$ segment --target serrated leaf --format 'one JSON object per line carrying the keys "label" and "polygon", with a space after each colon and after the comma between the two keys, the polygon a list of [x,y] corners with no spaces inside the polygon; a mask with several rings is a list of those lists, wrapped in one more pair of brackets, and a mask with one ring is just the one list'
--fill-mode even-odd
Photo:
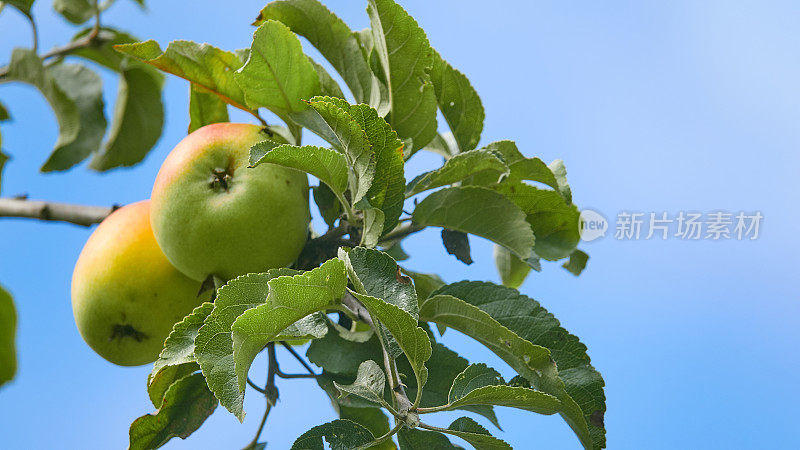
{"label": "serrated leaf", "polygon": [[508,443],[492,436],[486,429],[472,419],[467,417],[461,417],[452,422],[448,429],[448,433],[457,436],[471,444],[477,450],[511,450],[512,448]]}
{"label": "serrated leaf", "polygon": [[227,106],[219,96],[197,89],[194,84],[190,84],[190,96],[189,109],[190,123],[188,127],[188,134],[206,125],[215,123],[228,122],[229,118]]}
{"label": "serrated leaf", "polygon": [[300,147],[286,144],[277,146],[267,140],[256,144],[250,149],[250,167],[255,167],[263,163],[275,164],[303,171],[314,176],[331,188],[336,195],[342,196],[347,188],[348,178],[347,162],[344,155],[334,150],[309,145]]}
{"label": "serrated leaf", "polygon": [[259,25],[268,20],[277,20],[289,27],[293,32],[304,37],[326,58],[342,77],[358,103],[366,103],[381,111],[381,104],[389,99],[382,99],[381,88],[385,89],[371,71],[360,45],[354,34],[344,22],[316,0],[286,0],[270,2],[260,13],[254,24]]}
{"label": "serrated leaf", "polygon": [[455,69],[440,56],[438,52],[434,51],[431,78],[439,107],[452,132],[460,152],[464,152],[474,149],[480,140],[485,115],[482,103],[477,93],[465,75]]}
{"label": "serrated leaf", "polygon": [[[485,282],[460,282],[445,286],[434,293],[431,299],[448,300],[441,295],[456,297],[488,314],[521,338],[549,349],[558,367],[557,375],[563,380],[563,388],[571,399],[559,393],[559,385],[551,381],[552,371],[546,367],[541,377],[524,373],[524,361],[514,362],[489,346],[496,353],[530,381],[536,388],[557,396],[567,409],[563,414],[588,449],[605,447],[605,431],[602,426],[602,418],[606,409],[603,378],[592,366],[584,344],[579,339],[562,328],[558,320],[533,299],[512,289]],[[421,306],[421,318],[428,320],[427,313],[440,308],[446,312],[454,307],[444,304],[436,305],[425,302]],[[587,443],[586,422],[594,443]],[[477,339],[475,335],[462,327],[457,329]],[[541,385],[536,385],[538,377]],[[584,416],[579,418],[576,414]]]}
{"label": "serrated leaf", "polygon": [[354,296],[363,304],[374,318],[378,320],[392,335],[408,359],[414,372],[419,390],[424,386],[428,376],[428,371],[424,364],[430,357],[432,352],[430,340],[426,332],[421,328],[417,326],[417,320],[408,313],[397,306],[381,299],[351,291]]}
{"label": "serrated leaf", "polygon": [[394,305],[407,312],[416,320],[418,316],[418,308],[416,292],[410,279],[402,275],[396,261],[387,254],[378,250],[361,247],[356,247],[348,252],[340,252],[339,258],[345,261],[350,279],[357,292],[381,299],[386,302]]}
{"label": "serrated leaf", "polygon": [[454,255],[457,259],[465,264],[470,265],[473,261],[471,257],[470,245],[469,244],[468,236],[465,232],[443,229],[441,235],[443,244],[448,253]]}
{"label": "serrated leaf", "polygon": [[292,115],[293,119],[317,134],[343,152],[350,168],[349,183],[352,198],[351,202],[355,204],[366,196],[374,178],[376,161],[374,153],[365,131],[350,113],[341,107],[340,99],[326,97],[315,97],[309,103],[312,110],[298,114]]}
{"label": "serrated leaf", "polygon": [[414,149],[422,148],[434,138],[437,129],[436,116],[436,98],[430,78],[430,71],[433,64],[433,51],[424,32],[413,18],[400,6],[392,0],[370,0],[367,9],[371,25],[375,53],[378,57],[389,92],[390,104],[387,120],[397,132],[399,138],[412,140]]}
{"label": "serrated leaf", "polygon": [[533,186],[520,182],[509,182],[500,183],[495,189],[511,201],[524,212],[536,238],[533,249],[536,255],[547,260],[557,260],[569,256],[575,249],[580,239],[580,213],[575,205],[566,203],[562,196],[556,191],[539,189]]}
{"label": "serrated leaf", "polygon": [[214,304],[214,308],[202,325],[195,340],[195,355],[210,388],[222,405],[241,420],[244,416],[243,407],[243,393],[239,390],[235,369],[231,328],[235,320],[244,312],[265,302],[268,294],[268,281],[276,277],[293,275],[298,272],[289,269],[274,269],[262,274],[252,274],[244,275],[230,281],[219,289]]}
{"label": "serrated leaf", "polygon": [[494,260],[503,285],[512,288],[519,288],[523,283],[531,269],[530,265],[523,261],[504,247],[495,244],[494,249]]}
{"label": "serrated leaf", "polygon": [[17,364],[15,338],[16,340],[17,316],[16,311],[11,294],[0,285],[0,386],[8,382],[13,379],[16,372]]}
{"label": "serrated leaf", "polygon": [[554,414],[561,411],[561,402],[554,396],[529,388],[500,385],[496,386],[485,386],[471,391],[462,397],[451,403],[447,410],[460,406],[471,405],[490,405],[511,407],[547,415]]}
{"label": "serrated leaf", "polygon": [[321,99],[332,102],[347,112],[359,125],[365,132],[375,159],[375,173],[366,197],[372,207],[378,208],[384,213],[382,231],[388,232],[394,229],[402,212],[405,197],[403,193],[405,187],[403,145],[397,134],[385,120],[370,106],[363,104],[352,105],[343,100],[335,99]]}
{"label": "serrated leaf", "polygon": [[437,226],[480,236],[504,246],[526,260],[530,255],[534,239],[531,227],[525,220],[525,214],[517,206],[502,195],[489,189],[476,186],[463,186],[443,189],[432,193],[418,204],[412,216],[412,223],[416,226]]}
{"label": "serrated leaf", "polygon": [[487,177],[494,177],[495,182],[499,181],[500,176],[508,172],[509,168],[495,153],[482,149],[460,153],[447,160],[443,166],[439,169],[421,174],[410,182],[406,188],[406,197],[410,197],[424,191],[456,183],[476,174],[485,173]]}
{"label": "serrated leaf", "polygon": [[269,291],[266,303],[245,312],[237,318],[232,327],[235,368],[240,392],[244,391],[248,372],[253,360],[266,344],[276,339],[284,329],[306,316],[333,307],[338,303],[345,292],[347,280],[344,262],[337,258],[332,258],[313,270],[291,277],[279,277],[268,281]]}
{"label": "serrated leaf", "polygon": [[402,428],[398,434],[398,441],[400,450],[428,450],[432,449],[441,450],[455,450],[460,448],[453,445],[445,435],[439,432],[416,429]]}
{"label": "serrated leaf", "polygon": [[[381,436],[389,432],[390,428],[389,419],[380,409],[374,408],[356,408],[339,405],[339,415],[341,419],[346,419],[357,423],[365,427],[375,436]],[[396,445],[392,440],[388,440],[369,448],[373,450],[396,450]]]}
{"label": "serrated leaf", "polygon": [[[566,170],[562,160],[555,160],[548,166],[540,159],[535,157],[527,158],[518,149],[515,142],[507,140],[501,140],[489,144],[482,149],[501,155],[508,166],[510,171],[508,180],[513,182],[525,180],[538,182],[552,188],[560,194],[568,204],[572,202],[571,190],[566,180]],[[479,184],[483,185],[495,183],[497,180],[491,176],[480,175],[473,180],[472,184]]]}
{"label": "serrated leaf", "polygon": [[322,375],[317,376],[316,380],[320,388],[327,394],[334,405],[354,408],[371,409],[377,409],[382,408],[380,404],[371,402],[359,396],[352,396],[340,397],[340,391],[334,386],[334,382],[342,384],[352,383],[355,379],[355,375],[348,375],[334,374],[323,371]]}
{"label": "serrated leaf", "polygon": [[500,374],[495,370],[482,363],[477,364],[471,364],[455,377],[448,395],[448,402],[452,403],[460,399],[465,396],[470,392],[481,387],[505,384]]}
{"label": "serrated leaf", "polygon": [[[345,419],[338,419],[328,423],[314,427],[303,434],[293,443],[291,450],[324,450],[329,447],[332,450],[350,450],[359,448],[373,441],[375,438],[369,430],[353,421]],[[329,444],[327,448],[323,442],[323,439]]]}
{"label": "serrated leaf", "polygon": [[174,437],[186,438],[199,428],[208,416],[212,414],[218,403],[213,394],[209,391],[202,374],[198,373],[183,378],[174,383],[167,391],[162,406],[155,415],[148,414],[137,419],[130,425],[130,450],[144,449],[154,449],[162,446]]}
{"label": "serrated leaf", "polygon": [[[163,396],[169,384],[164,383],[171,377],[161,373],[165,368],[185,365],[196,362],[195,353],[195,339],[204,321],[213,310],[215,304],[206,302],[197,307],[181,321],[176,323],[164,343],[164,347],[160,353],[148,378],[148,395],[156,408],[160,407]],[[187,366],[181,371],[190,370]],[[191,367],[197,367],[193,363]],[[173,371],[173,376],[177,373]]]}
{"label": "serrated leaf", "polygon": [[267,20],[254,33],[248,59],[235,75],[235,79],[243,91],[245,100],[248,106],[254,109],[265,107],[283,117],[290,113],[305,110],[309,106],[302,100],[308,100],[319,92],[319,80],[316,69],[303,52],[300,41],[288,27],[277,21]]}
{"label": "serrated leaf", "polygon": [[97,3],[86,0],[53,0],[53,9],[70,22],[77,25],[85,22],[94,16],[96,12],[96,7]]}
{"label": "serrated leaf", "polygon": [[331,76],[323,66],[317,63],[309,57],[309,60],[316,70],[318,77],[320,94],[324,96],[332,97],[344,99],[345,96],[336,80],[331,77]]}
{"label": "serrated leaf", "polygon": [[564,268],[575,276],[579,276],[585,268],[587,264],[589,258],[588,254],[580,250],[576,250],[571,253],[567,262],[563,263],[562,266]]}
{"label": "serrated leaf", "polygon": [[[449,393],[456,377],[468,367],[468,361],[450,349],[439,343],[432,343],[432,354],[426,365],[428,369],[428,379],[424,387],[419,407],[433,407],[448,404]],[[491,423],[500,428],[499,422],[492,407],[487,405],[471,405],[457,408],[485,416]],[[414,379],[409,378],[406,384],[408,395],[415,396],[417,391],[417,387]],[[398,361],[398,369],[405,374],[407,361]]]}
{"label": "serrated leaf", "polygon": [[205,90],[219,96],[223,101],[247,112],[253,112],[246,104],[244,94],[234,79],[234,73],[244,64],[235,53],[221,50],[208,44],[199,44],[189,41],[179,40],[171,42],[163,53],[157,42],[150,40],[143,42],[117,45],[113,47],[118,51],[151,65],[163,71],[185,79]]}
{"label": "serrated leaf", "polygon": [[352,384],[344,385],[334,382],[334,386],[340,391],[342,397],[351,394],[361,397],[369,401],[381,404],[385,404],[384,397],[385,383],[386,381],[384,372],[376,362],[372,360],[365,360],[359,366],[356,378]]}

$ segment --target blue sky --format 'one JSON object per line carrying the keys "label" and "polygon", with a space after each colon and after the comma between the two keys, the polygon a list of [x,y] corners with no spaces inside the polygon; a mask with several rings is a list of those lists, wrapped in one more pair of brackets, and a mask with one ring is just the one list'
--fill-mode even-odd
{"label": "blue sky", "polygon": [[[550,263],[520,289],[538,300],[589,347],[589,355],[606,380],[608,442],[614,449],[733,448],[791,448],[798,391],[798,293],[796,271],[798,204],[800,81],[800,6],[796,2],[730,1],[499,2],[410,0],[401,2],[423,27],[440,54],[468,75],[482,97],[487,116],[482,143],[513,138],[526,155],[565,161],[577,205],[601,212],[611,220],[611,235],[582,246],[593,258],[579,279]],[[75,226],[0,219],[0,282],[13,293],[20,313],[18,378],[0,391],[0,435],[4,448],[117,448],[126,446],[128,423],[151,409],[144,387],[149,367],[119,368],[99,358],[83,343],[73,323],[69,295],[70,271],[90,231]],[[47,105],[34,89],[13,83],[0,86],[0,100],[9,107],[16,121],[2,128],[4,150],[13,156],[3,175],[3,194],[102,205],[146,199],[161,161],[186,132],[188,84],[171,77],[166,86],[167,121],[164,136],[143,165],[99,175],[82,166],[62,175],[37,172],[55,142],[57,126]],[[205,41],[227,49],[248,47],[253,29],[249,25],[264,2],[214,2],[152,2],[145,14],[128,1],[120,1],[107,13],[107,22],[164,44],[174,39]],[[614,240],[614,220],[619,211],[666,212],[760,211],[765,218],[756,241]],[[306,429],[334,417],[325,397],[311,381],[282,382],[281,401],[269,418],[264,435],[272,448],[285,448]],[[464,279],[497,280],[488,243],[472,238],[474,264],[466,267],[445,253],[436,230],[413,236],[406,244],[414,270],[438,272],[449,282]],[[502,438],[518,448],[578,449],[577,441],[561,419],[501,409]],[[221,408],[188,441],[173,440],[168,448],[239,448],[248,442],[260,419],[262,400],[250,394],[244,425]],[[5,62],[14,46],[29,46],[29,29],[18,13],[6,10],[0,19],[0,58]],[[49,1],[36,4],[42,49],[61,43],[75,31],[49,11]],[[449,332],[443,341],[453,349],[510,373],[503,363],[468,340]],[[326,2],[356,30],[368,25],[362,1]],[[434,156],[420,156],[406,170],[412,175],[439,163]],[[107,100],[117,91],[114,79],[104,75]],[[446,426],[455,416],[446,415],[434,423]],[[261,374],[265,364],[259,359],[252,370]]]}

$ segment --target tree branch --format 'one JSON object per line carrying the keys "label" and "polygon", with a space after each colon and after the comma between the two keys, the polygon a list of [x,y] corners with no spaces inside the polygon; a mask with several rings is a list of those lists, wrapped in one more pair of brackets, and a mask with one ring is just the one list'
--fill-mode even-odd
{"label": "tree branch", "polygon": [[379,243],[386,243],[391,242],[395,240],[403,238],[411,234],[416,233],[425,229],[425,227],[416,226],[409,224],[396,229],[388,233],[382,237]]}
{"label": "tree branch", "polygon": [[110,207],[81,205],[46,201],[29,200],[22,198],[0,198],[0,217],[9,217],[26,218],[50,221],[61,221],[83,226],[88,226],[100,222],[120,206],[117,205]]}

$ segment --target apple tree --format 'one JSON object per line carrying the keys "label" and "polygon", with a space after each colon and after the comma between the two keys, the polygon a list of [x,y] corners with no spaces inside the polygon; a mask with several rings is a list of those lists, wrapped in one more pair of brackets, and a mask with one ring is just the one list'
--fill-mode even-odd
{"label": "apple tree", "polygon": [[[313,378],[330,399],[340,418],[326,424],[314,424],[294,442],[293,449],[458,448],[449,439],[456,437],[479,449],[512,448],[486,428],[500,428],[494,407],[508,407],[544,415],[560,414],[585,449],[606,448],[604,380],[590,362],[586,346],[538,302],[516,290],[530,273],[553,261],[577,276],[585,267],[589,256],[577,248],[581,223],[562,162],[526,156],[512,140],[481,143],[485,109],[469,80],[434,49],[418,23],[394,0],[367,0],[370,28],[355,31],[317,0],[277,0],[257,12],[249,48],[228,50],[189,41],[174,41],[165,46],[132,36],[102,21],[103,13],[114,1],[54,0],[53,7],[69,22],[88,25],[65,45],[41,53],[34,36],[32,48],[16,48],[0,72],[0,83],[19,82],[35,86],[50,104],[58,121],[59,137],[41,171],[67,171],[88,158],[91,170],[104,171],[140,163],[160,137],[163,125],[162,86],[166,75],[186,79],[190,98],[188,136],[173,152],[190,145],[221,161],[222,147],[238,156],[208,170],[207,192],[228,193],[252,183],[268,195],[282,189],[273,181],[278,171],[291,173],[304,194],[295,197],[300,219],[282,228],[273,226],[280,213],[268,211],[259,217],[262,197],[245,195],[236,208],[217,208],[208,220],[190,188],[174,189],[183,173],[191,173],[193,159],[169,156],[154,187],[150,219],[158,245],[172,264],[200,286],[192,313],[180,317],[148,360],[155,363],[146,385],[154,410],[130,424],[130,449],[152,449],[192,434],[219,405],[242,421],[244,394],[265,397],[263,420],[248,449],[263,449],[262,429],[278,397],[278,379]],[[481,281],[444,282],[437,274],[414,272],[402,247],[404,238],[428,228],[441,229],[442,249],[457,259],[453,264],[472,264],[469,234],[493,242],[502,285]],[[84,226],[100,223],[117,208],[1,197],[0,216],[62,221]],[[16,315],[10,293],[0,287],[0,385],[14,377]],[[518,374],[507,381],[493,368],[447,348],[447,334],[463,333],[492,351]],[[93,66],[119,75],[119,89],[111,120],[106,118],[99,76]],[[230,107],[246,112],[253,122],[216,146],[210,144],[228,119]],[[418,175],[405,172],[405,163],[419,152],[440,154],[443,164]],[[427,424],[426,415],[455,410],[465,413],[446,428]],[[278,362],[279,351],[299,360],[308,373],[284,373]],[[248,369],[261,352],[268,354],[267,380],[254,379]],[[194,219],[204,226],[203,240],[186,244],[184,225]],[[35,24],[30,0],[9,0],[0,6],[19,10]],[[265,253],[280,247],[281,261],[274,264],[253,258],[266,241]],[[338,77],[305,53],[300,38],[318,50]],[[306,213],[310,196],[325,230],[311,229]],[[211,265],[210,260],[222,254],[220,260],[241,262],[236,271]],[[219,235],[241,231],[237,245],[220,245]],[[284,241],[299,229],[299,244],[287,253]],[[303,145],[302,138],[316,134],[326,146]],[[11,119],[7,109],[0,103],[0,122]],[[314,181],[309,197],[306,174]],[[8,156],[0,152],[0,171]],[[307,344],[304,356],[297,344]]]}

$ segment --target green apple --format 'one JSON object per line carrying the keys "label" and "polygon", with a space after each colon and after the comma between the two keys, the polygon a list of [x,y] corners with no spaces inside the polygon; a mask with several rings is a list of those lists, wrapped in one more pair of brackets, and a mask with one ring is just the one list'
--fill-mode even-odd
{"label": "green apple", "polygon": [[150,224],[150,201],[143,201],[120,208],[104,220],[92,234],[82,250],[74,270],[71,290],[73,311],[78,330],[89,346],[105,359],[118,365],[131,366],[149,363],[156,360],[173,325],[187,315],[205,299],[197,297],[202,284],[186,276],[172,266],[156,243]]}
{"label": "green apple", "polygon": [[218,123],[200,128],[183,139],[168,156],[160,169],[153,187],[151,221],[157,242],[171,263],[189,277],[202,281],[212,275],[228,280],[243,274],[288,266],[298,257],[307,240],[310,217],[308,199],[308,181],[304,172],[267,163],[248,169],[250,146],[269,137],[262,127],[250,124]]}

